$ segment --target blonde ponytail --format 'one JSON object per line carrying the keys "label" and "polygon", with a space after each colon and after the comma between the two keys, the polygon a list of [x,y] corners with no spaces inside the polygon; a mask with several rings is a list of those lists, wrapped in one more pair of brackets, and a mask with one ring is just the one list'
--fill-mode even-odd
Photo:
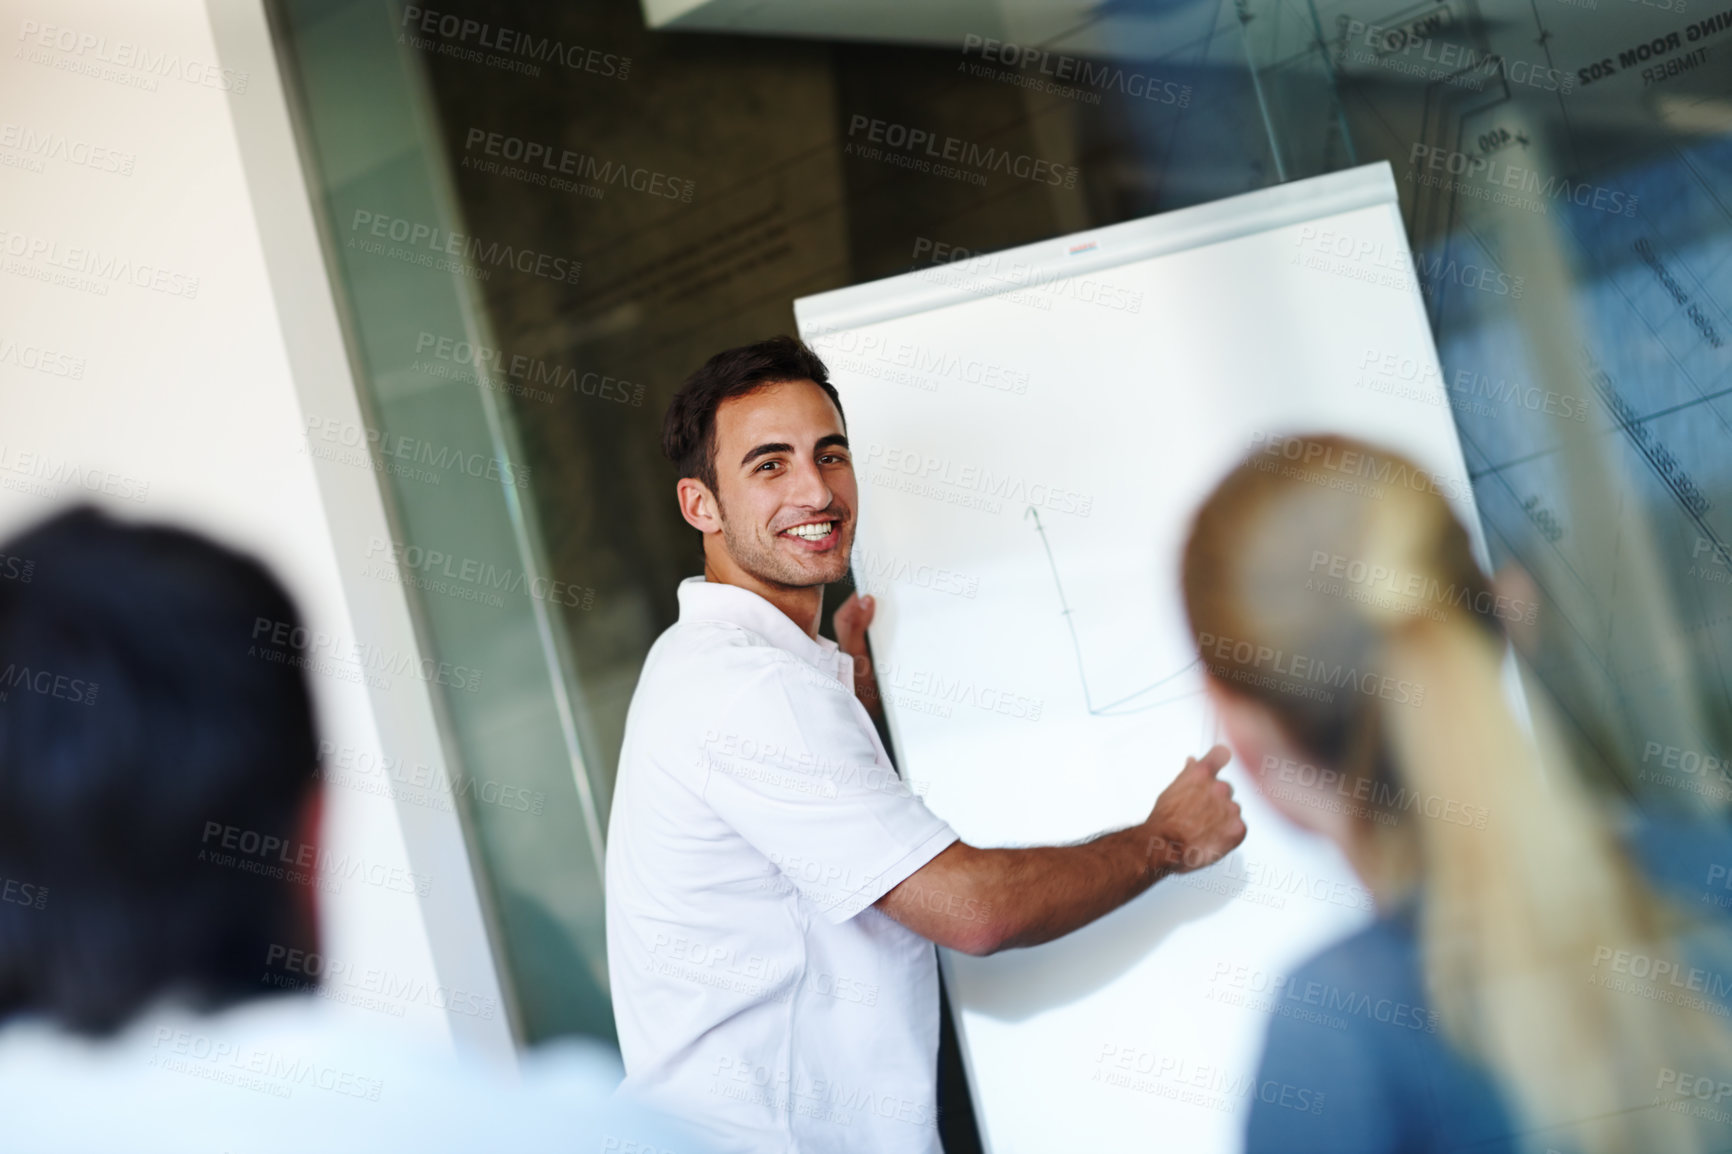
{"label": "blonde ponytail", "polygon": [[[1356,826],[1365,880],[1383,905],[1416,888],[1420,904],[1419,943],[1425,986],[1449,1040],[1493,1074],[1532,1150],[1560,1148],[1592,1154],[1694,1154],[1728,1146],[1723,1114],[1665,1091],[1664,1072],[1706,1075],[1732,1092],[1732,1035],[1706,1002],[1607,982],[1603,958],[1637,952],[1683,965],[1687,930],[1722,961],[1732,952],[1725,927],[1692,927],[1685,912],[1662,901],[1636,871],[1565,757],[1543,702],[1530,701],[1531,733],[1504,691],[1505,642],[1496,624],[1492,589],[1473,559],[1465,531],[1437,492],[1393,485],[1375,497],[1267,467],[1254,456],[1226,479],[1200,510],[1186,548],[1183,581],[1193,632],[1251,642],[1242,648],[1320,655],[1327,665],[1386,678],[1414,692],[1319,699],[1230,664],[1209,665],[1212,678],[1266,706],[1292,741],[1346,775],[1396,792],[1383,818]],[[1369,460],[1381,474],[1420,472],[1407,460],[1341,437],[1303,438],[1306,461]],[[1395,577],[1372,591],[1316,581],[1320,558]]]}
{"label": "blonde ponytail", "polygon": [[1724,1028],[1681,1006],[1636,997],[1590,981],[1596,956],[1608,950],[1653,949],[1669,935],[1659,900],[1640,879],[1598,819],[1584,790],[1568,770],[1546,773],[1541,747],[1551,726],[1540,722],[1531,736],[1520,725],[1503,692],[1501,646],[1481,627],[1454,614],[1441,623],[1418,618],[1388,631],[1387,671],[1425,688],[1423,707],[1385,706],[1384,718],[1395,761],[1408,789],[1485,817],[1484,826],[1421,818],[1413,834],[1424,882],[1421,952],[1429,995],[1449,1038],[1497,1074],[1524,1126],[1541,1132],[1535,1147],[1548,1148],[1543,1133],[1561,1126],[1587,1154],[1644,1151],[1691,1154],[1708,1148],[1704,1125],[1689,1115],[1654,1109],[1656,1076],[1663,1068],[1732,1069]]}

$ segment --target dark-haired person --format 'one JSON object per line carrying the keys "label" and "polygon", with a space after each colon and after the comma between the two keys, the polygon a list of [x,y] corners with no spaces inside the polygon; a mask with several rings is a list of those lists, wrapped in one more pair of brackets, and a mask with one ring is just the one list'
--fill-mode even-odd
{"label": "dark-haired person", "polygon": [[1164,876],[1209,863],[1239,844],[1245,832],[1229,786],[1216,776],[1228,757],[1224,747],[1187,763],[1142,824],[1076,846],[986,850],[967,845],[900,782],[856,693],[857,644],[871,608],[853,601],[838,614],[854,655],[817,634],[824,586],[845,576],[855,529],[856,481],[839,399],[818,356],[785,336],[717,354],[683,385],[666,414],[663,448],[678,468],[678,508],[703,539],[704,573],[679,585],[680,617],[649,652],[630,709],[609,829],[606,882],[610,980],[629,1090],[690,1121],[721,1150],[746,1152],[938,1152],[934,1074],[939,1033],[935,943],[975,955],[1047,942],[1108,913]]}
{"label": "dark-haired person", "polygon": [[[272,867],[284,858],[317,869],[321,791],[313,708],[296,650],[268,643],[301,627],[294,603],[270,573],[253,559],[176,528],[126,525],[86,507],[57,516],[0,546],[0,553],[22,561],[14,577],[0,582],[0,1149],[12,1154],[217,1154],[221,1152],[689,1150],[664,1124],[613,1098],[607,1051],[578,1045],[526,1060],[520,1074],[412,1049],[384,1017],[272,983],[273,974],[301,987],[320,946],[314,890]],[[257,852],[260,845],[291,847],[287,854]]]}
{"label": "dark-haired person", "polygon": [[[1331,484],[1329,461],[1370,461],[1385,475],[1426,476],[1408,459],[1339,436],[1278,441],[1232,470],[1198,511],[1183,557],[1183,591],[1222,726],[1260,790],[1290,820],[1335,842],[1377,900],[1374,923],[1296,967],[1280,985],[1294,1012],[1272,1016],[1257,1085],[1309,1088],[1322,1108],[1294,1111],[1281,1094],[1253,1095],[1246,1147],[1251,1154],[1519,1154],[1691,1154],[1728,1149],[1732,1067],[1726,976],[1732,969],[1732,936],[1708,889],[1732,860],[1732,838],[1722,824],[1651,815],[1609,825],[1561,749],[1543,702],[1534,701],[1531,731],[1505,697],[1506,624],[1526,613],[1478,568],[1464,527],[1435,489],[1389,484],[1376,495]],[[1303,470],[1269,467],[1287,459],[1321,463]],[[1269,652],[1289,654],[1287,674],[1267,662]],[[1319,693],[1318,670],[1336,688]]]}

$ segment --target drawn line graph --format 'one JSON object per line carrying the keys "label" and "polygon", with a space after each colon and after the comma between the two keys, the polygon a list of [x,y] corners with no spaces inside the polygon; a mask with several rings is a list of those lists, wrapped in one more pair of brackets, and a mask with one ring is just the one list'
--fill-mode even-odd
{"label": "drawn line graph", "polygon": [[1200,656],[1176,671],[1115,700],[1101,705],[1095,705],[1089,685],[1085,661],[1072,610],[1065,595],[1056,560],[1036,507],[1030,505],[1025,515],[1033,521],[1046,555],[1063,616],[1069,632],[1087,712],[1094,716],[1123,716],[1151,711],[1160,707],[1196,696],[1200,689],[1192,689],[1180,694],[1132,706],[1128,704],[1159,688],[1182,678],[1203,663]]}

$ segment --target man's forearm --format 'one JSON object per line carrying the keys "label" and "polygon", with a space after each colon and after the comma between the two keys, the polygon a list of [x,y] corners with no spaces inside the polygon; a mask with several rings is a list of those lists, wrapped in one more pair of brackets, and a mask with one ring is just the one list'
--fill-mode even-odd
{"label": "man's forearm", "polygon": [[1136,826],[1100,836],[1078,845],[1014,849],[980,849],[955,841],[874,903],[881,911],[933,942],[974,955],[1047,942],[1076,930],[1130,900],[1167,875],[1207,866],[1242,843],[1246,831],[1230,786],[1216,777],[1231,755],[1219,745],[1201,759],[1189,759],[1177,778],[1162,792],[1148,818]]}
{"label": "man's forearm", "polygon": [[993,891],[987,900],[1008,919],[998,926],[998,949],[1039,945],[1072,932],[1134,898],[1171,871],[1159,861],[1159,841],[1145,824],[1106,834],[1079,845],[979,851],[988,856],[988,886]]}

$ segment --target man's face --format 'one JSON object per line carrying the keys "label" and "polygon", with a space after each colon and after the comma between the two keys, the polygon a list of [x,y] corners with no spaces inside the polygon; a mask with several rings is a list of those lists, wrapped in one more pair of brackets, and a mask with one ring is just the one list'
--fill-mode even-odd
{"label": "man's face", "polygon": [[722,402],[715,413],[717,496],[724,546],[738,567],[769,585],[806,587],[838,581],[847,573],[853,536],[857,491],[851,456],[838,411],[818,384],[808,380],[776,383]]}

